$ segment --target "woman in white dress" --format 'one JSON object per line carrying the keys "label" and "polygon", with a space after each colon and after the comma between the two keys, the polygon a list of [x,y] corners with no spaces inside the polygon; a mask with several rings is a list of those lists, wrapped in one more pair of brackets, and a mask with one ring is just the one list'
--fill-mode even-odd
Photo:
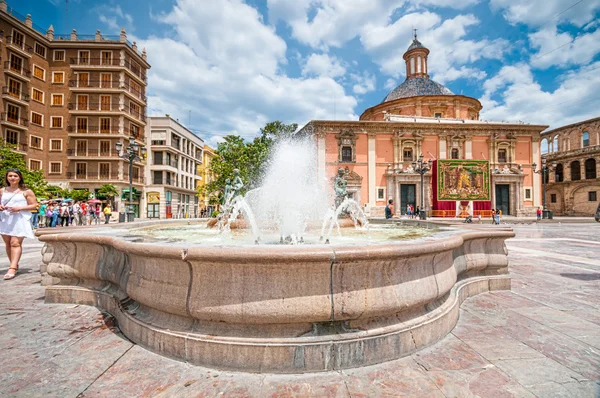
{"label": "woman in white dress", "polygon": [[37,205],[35,194],[25,186],[22,173],[17,169],[8,169],[4,181],[4,188],[0,188],[0,234],[5,244],[8,257],[10,264],[8,271],[4,276],[4,280],[8,280],[12,279],[16,276],[22,251],[22,243],[25,237],[30,238],[34,238],[30,222],[31,214],[31,210],[35,209]]}

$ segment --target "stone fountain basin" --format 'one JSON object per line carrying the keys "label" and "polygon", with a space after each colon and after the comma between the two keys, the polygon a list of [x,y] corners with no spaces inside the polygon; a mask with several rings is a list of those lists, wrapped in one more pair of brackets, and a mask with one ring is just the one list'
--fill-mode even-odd
{"label": "stone fountain basin", "polygon": [[122,332],[131,340],[157,353],[198,365],[251,372],[296,373],[352,368],[399,358],[436,342],[452,330],[458,320],[459,306],[467,297],[483,292],[510,288],[505,240],[515,235],[510,229],[478,229],[474,228],[432,241],[410,241],[362,246],[197,246],[184,249],[159,243],[131,243],[115,237],[76,233],[38,233],[39,239],[45,243],[41,270],[47,303],[75,303],[95,306],[115,316]]}

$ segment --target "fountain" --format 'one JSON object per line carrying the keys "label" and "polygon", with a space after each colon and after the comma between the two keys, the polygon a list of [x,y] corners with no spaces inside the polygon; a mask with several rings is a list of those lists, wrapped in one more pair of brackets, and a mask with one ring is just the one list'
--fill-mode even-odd
{"label": "fountain", "polygon": [[[41,270],[47,303],[72,303],[92,305],[114,315],[123,334],[136,343],[162,355],[204,366],[252,372],[297,373],[353,368],[399,358],[432,344],[448,334],[457,322],[460,303],[474,294],[501,289],[510,289],[507,254],[504,241],[514,235],[511,229],[462,226],[441,227],[434,223],[411,220],[409,229],[396,225],[401,221],[367,220],[359,204],[347,196],[343,171],[339,171],[334,185],[335,199],[328,196],[332,188],[318,179],[314,141],[283,142],[275,152],[261,186],[241,196],[241,179],[234,178],[226,189],[223,217],[213,230],[195,221],[151,221],[94,228],[81,227],[58,231],[38,231],[39,239],[45,243]],[[247,228],[229,228],[242,214]],[[407,231],[417,239],[398,240]]]}

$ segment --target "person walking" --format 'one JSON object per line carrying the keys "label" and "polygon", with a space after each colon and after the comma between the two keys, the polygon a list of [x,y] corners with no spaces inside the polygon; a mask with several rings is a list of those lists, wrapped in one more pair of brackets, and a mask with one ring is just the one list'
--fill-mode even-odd
{"label": "person walking", "polygon": [[536,212],[537,217],[537,221],[540,221],[542,218],[542,211],[540,207],[539,206]]}
{"label": "person walking", "polygon": [[30,222],[33,230],[34,230],[38,229],[39,215],[39,206],[36,202],[36,206],[35,208],[31,210],[31,215]]}
{"label": "person walking", "polygon": [[58,204],[54,204],[52,210],[52,216],[51,227],[57,227],[59,221],[61,205],[60,207]]}
{"label": "person walking", "polygon": [[111,205],[109,204],[107,204],[104,209],[103,212],[105,216],[105,224],[109,224],[109,223],[112,213]]}
{"label": "person walking", "polygon": [[50,203],[47,205],[46,212],[46,227],[50,227],[52,223],[53,210],[54,206]]}
{"label": "person walking", "polygon": [[97,204],[95,210],[95,216],[94,221],[95,225],[98,225],[100,222],[101,207],[100,204]]}
{"label": "person walking", "polygon": [[60,207],[59,214],[60,212],[60,223],[62,227],[68,226],[69,224],[69,210],[66,202],[63,202]]}
{"label": "person walking", "polygon": [[496,224],[499,225],[500,225],[500,219],[501,211],[500,209],[496,209]]}
{"label": "person walking", "polygon": [[72,216],[72,225],[76,226],[80,226],[81,224],[81,208],[80,203],[81,202],[77,201],[71,206]]}
{"label": "person walking", "polygon": [[496,219],[495,217],[496,211],[493,207],[491,210],[492,223],[493,225],[496,224]]}
{"label": "person walking", "polygon": [[46,225],[46,216],[47,204],[43,202],[42,202],[39,208],[38,214],[39,220],[39,226],[40,228],[44,228]]}
{"label": "person walking", "polygon": [[88,204],[85,202],[81,202],[80,207],[80,215],[81,213],[80,220],[80,225],[84,225],[82,226],[88,225],[87,221],[88,215]]}
{"label": "person walking", "polygon": [[16,277],[19,267],[19,263],[22,252],[22,243],[25,238],[34,238],[33,231],[31,227],[30,219],[32,214],[31,211],[37,208],[37,201],[34,193],[26,187],[22,173],[17,169],[11,168],[7,170],[4,180],[4,188],[0,188],[0,234],[5,244],[6,252],[10,263],[8,271],[4,276],[4,280],[9,280]]}

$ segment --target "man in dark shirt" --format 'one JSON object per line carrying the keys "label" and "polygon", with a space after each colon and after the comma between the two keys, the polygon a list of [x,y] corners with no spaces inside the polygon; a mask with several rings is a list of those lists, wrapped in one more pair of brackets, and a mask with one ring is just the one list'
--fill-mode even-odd
{"label": "man in dark shirt", "polygon": [[388,205],[386,205],[385,210],[385,218],[388,219],[392,218],[393,216],[393,199],[391,199],[388,201]]}

